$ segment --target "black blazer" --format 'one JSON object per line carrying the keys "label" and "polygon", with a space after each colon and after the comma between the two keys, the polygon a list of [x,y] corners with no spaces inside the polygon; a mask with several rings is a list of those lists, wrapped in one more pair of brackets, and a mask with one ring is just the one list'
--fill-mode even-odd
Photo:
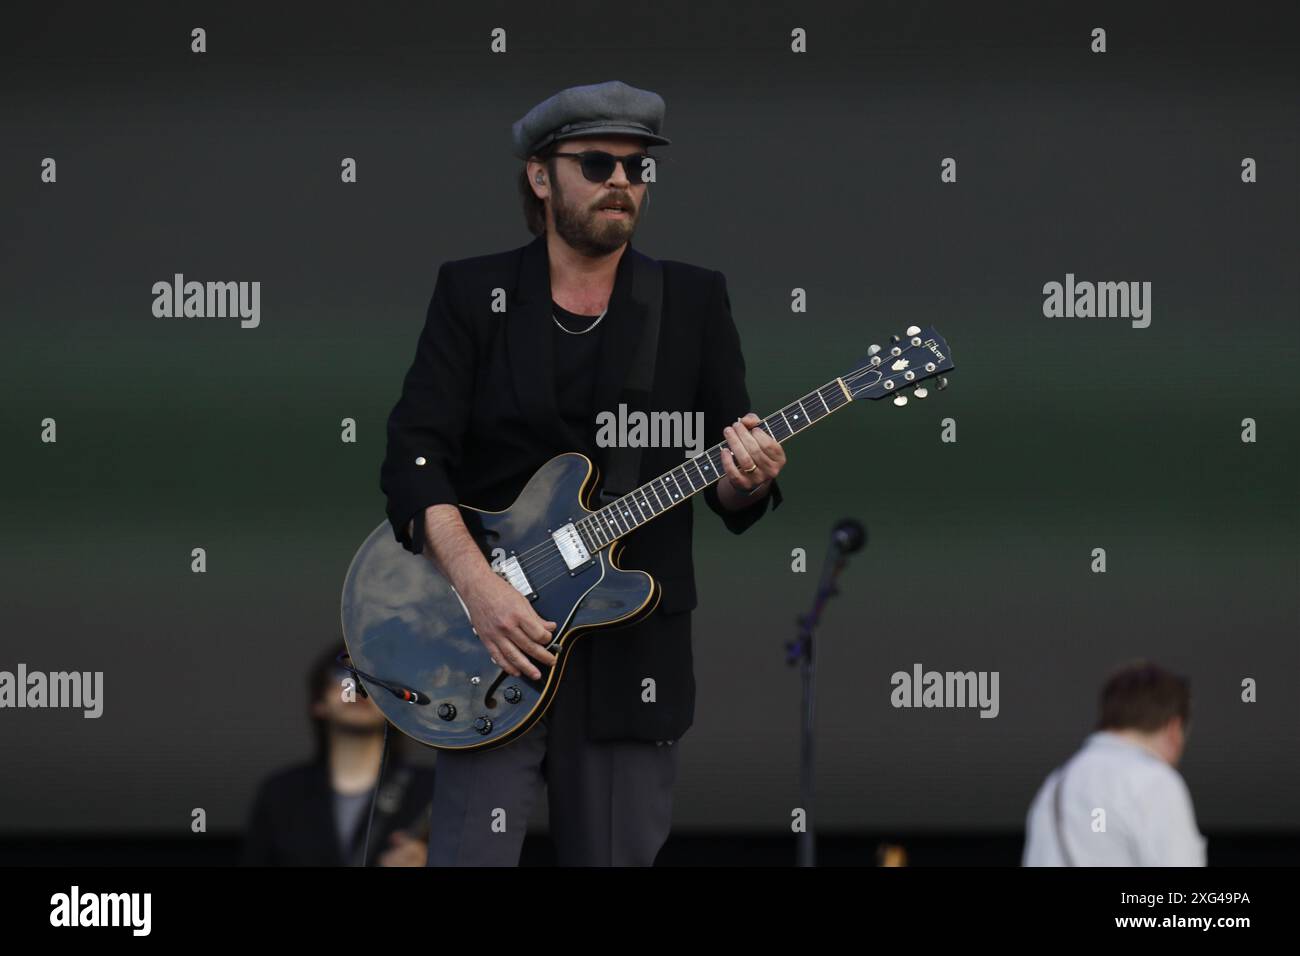
{"label": "black blazer", "polygon": [[[346,864],[338,844],[328,764],[322,759],[287,767],[270,775],[260,784],[248,820],[241,857],[241,866],[342,866]],[[409,766],[391,753],[375,808],[375,815],[366,865],[374,865],[381,854],[389,848],[390,835],[401,828],[417,838],[427,839],[434,781],[433,768]],[[369,811],[368,802],[354,834],[353,849],[358,855],[364,843]]]}
{"label": "black blazer", "polygon": [[[582,450],[607,474],[604,450],[594,446],[596,411],[642,406],[623,386],[645,317],[630,299],[633,257],[642,255],[629,244],[619,262],[600,350],[590,436],[573,435],[560,414],[555,383],[551,293],[546,238],[541,235],[526,245],[506,252],[446,262],[440,268],[414,360],[388,422],[387,454],[380,473],[394,535],[410,551],[420,546],[407,535],[407,524],[434,503],[464,504],[487,510],[507,509],[534,471],[556,454]],[[677,637],[655,642],[669,630],[660,626],[660,617],[688,612],[698,604],[692,554],[693,501],[670,510],[627,536],[619,566],[647,571],[663,584],[660,606],[646,621],[615,633],[587,635],[580,643],[608,641],[593,649],[591,721],[594,738],[676,739],[693,721],[694,690],[688,628],[673,627]],[[722,273],[671,260],[662,260],[664,283],[659,352],[649,410],[704,412],[704,448],[723,440],[722,428],[751,410],[740,343]],[[767,496],[737,513],[723,509],[712,486],[700,495],[731,531],[740,534],[783,499],[776,481]],[[637,696],[613,692],[614,674],[655,675],[661,707],[628,706]],[[642,448],[639,482],[646,482],[683,462],[683,448]]]}

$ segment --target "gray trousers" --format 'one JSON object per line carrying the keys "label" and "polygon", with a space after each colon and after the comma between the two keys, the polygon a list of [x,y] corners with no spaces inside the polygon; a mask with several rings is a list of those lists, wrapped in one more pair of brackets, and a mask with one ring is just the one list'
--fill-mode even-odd
{"label": "gray trousers", "polygon": [[438,754],[430,827],[428,866],[517,866],[528,820],[543,785],[548,788],[549,824],[559,866],[650,866],[669,834],[680,744],[633,741],[594,742],[587,739],[588,656],[581,645],[591,636],[579,640],[566,667],[557,695],[543,719],[520,738],[489,751],[443,751]]}

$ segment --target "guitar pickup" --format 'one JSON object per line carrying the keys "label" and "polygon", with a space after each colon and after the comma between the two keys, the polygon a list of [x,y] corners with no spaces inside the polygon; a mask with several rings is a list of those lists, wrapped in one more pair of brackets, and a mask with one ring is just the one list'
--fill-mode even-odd
{"label": "guitar pickup", "polygon": [[584,544],[574,524],[569,523],[552,533],[552,538],[571,574],[593,562],[591,556]]}
{"label": "guitar pickup", "polygon": [[536,593],[519,563],[517,557],[511,557],[500,562],[498,574],[499,573],[518,591],[525,596],[531,598],[536,597]]}

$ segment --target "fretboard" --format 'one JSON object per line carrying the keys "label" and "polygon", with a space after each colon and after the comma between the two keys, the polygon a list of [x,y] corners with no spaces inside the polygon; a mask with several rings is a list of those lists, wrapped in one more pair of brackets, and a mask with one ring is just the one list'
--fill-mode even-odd
{"label": "fretboard", "polygon": [[[595,552],[712,485],[726,474],[722,458],[726,443],[722,442],[581,519],[575,523],[589,551]],[[782,443],[851,401],[840,379],[835,379],[768,416],[757,426]]]}

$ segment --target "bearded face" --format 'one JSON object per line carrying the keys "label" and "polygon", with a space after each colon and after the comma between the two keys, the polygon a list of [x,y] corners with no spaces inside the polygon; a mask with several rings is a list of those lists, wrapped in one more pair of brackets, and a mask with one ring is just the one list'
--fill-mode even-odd
{"label": "bearded face", "polygon": [[[583,176],[578,162],[560,156],[555,161],[555,173],[551,180],[551,207],[556,233],[578,252],[595,257],[612,253],[631,239],[639,221],[646,192],[646,184],[629,182],[621,164],[616,164],[613,173],[603,183],[590,182]],[[617,156],[639,151],[637,141],[592,140],[564,142],[564,152],[600,149]]]}

